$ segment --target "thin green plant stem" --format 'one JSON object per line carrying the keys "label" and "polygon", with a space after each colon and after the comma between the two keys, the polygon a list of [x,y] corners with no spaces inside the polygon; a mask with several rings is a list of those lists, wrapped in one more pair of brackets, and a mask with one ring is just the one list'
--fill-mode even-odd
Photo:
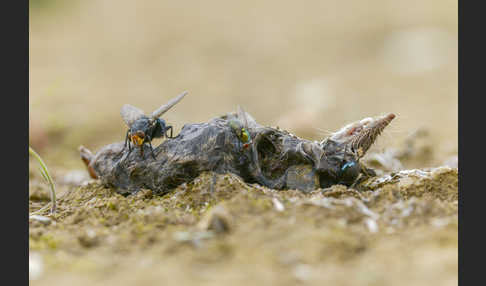
{"label": "thin green plant stem", "polygon": [[42,212],[46,209],[51,205],[51,214],[55,212],[56,210],[56,195],[55,186],[53,181],[50,175],[46,165],[43,161],[41,157],[29,146],[29,153],[34,156],[39,163],[41,167],[41,174],[48,183],[50,187],[51,202],[45,206],[38,210],[31,213],[30,215],[31,215]]}

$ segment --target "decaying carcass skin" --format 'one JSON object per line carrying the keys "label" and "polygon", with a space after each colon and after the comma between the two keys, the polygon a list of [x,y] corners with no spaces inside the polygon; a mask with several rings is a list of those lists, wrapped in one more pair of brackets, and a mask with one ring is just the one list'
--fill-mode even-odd
{"label": "decaying carcass skin", "polygon": [[310,191],[316,188],[324,188],[336,184],[352,185],[357,179],[374,175],[373,171],[363,166],[359,161],[383,130],[396,115],[391,114],[374,118],[368,118],[349,124],[329,137],[320,142],[302,139],[285,131],[259,125],[248,113],[244,113],[245,119],[245,127],[253,139],[248,147],[244,146],[231,122],[235,120],[243,121],[242,114],[233,113],[213,119],[206,123],[184,125],[178,136],[167,140],[154,149],[155,160],[148,153],[142,158],[140,152],[130,152],[123,149],[123,141],[105,146],[95,156],[86,148],[80,147],[81,157],[88,167],[91,177],[100,179],[105,185],[113,187],[120,193],[127,194],[136,192],[142,188],[150,189],[156,194],[164,194],[181,184],[192,180],[204,171],[212,171],[218,173],[232,173],[238,175],[247,183],[257,183],[273,189],[296,189],[304,191]]}

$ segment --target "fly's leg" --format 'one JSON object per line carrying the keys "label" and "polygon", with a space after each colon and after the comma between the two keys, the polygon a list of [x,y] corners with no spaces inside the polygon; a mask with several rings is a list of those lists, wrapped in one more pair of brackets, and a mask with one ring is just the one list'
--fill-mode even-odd
{"label": "fly's leg", "polygon": [[156,159],[156,158],[154,154],[153,149],[151,142],[151,139],[148,135],[147,137],[147,141],[148,141],[151,153],[152,156],[155,161]]}
{"label": "fly's leg", "polygon": [[362,172],[364,176],[368,178],[371,177],[373,177],[377,176],[376,172],[372,169],[368,168],[362,164],[360,162],[361,174]]}
{"label": "fly's leg", "polygon": [[125,141],[124,148],[126,148],[126,147],[129,142],[129,134],[130,130],[127,130]]}
{"label": "fly's leg", "polygon": [[129,155],[132,151],[133,150],[131,146],[131,142],[128,138],[128,131],[127,133],[128,145],[129,151],[127,155]]}
{"label": "fly's leg", "polygon": [[131,146],[130,142],[129,137],[130,130],[127,130],[125,141],[125,143],[123,149],[117,154],[120,155],[126,148],[128,144],[129,152],[128,154],[130,154],[131,150]]}

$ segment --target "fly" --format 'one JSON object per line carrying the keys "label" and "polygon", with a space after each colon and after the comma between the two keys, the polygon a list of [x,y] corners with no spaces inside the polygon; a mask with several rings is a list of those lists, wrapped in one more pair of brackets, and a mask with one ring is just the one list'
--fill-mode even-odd
{"label": "fly", "polygon": [[[166,104],[157,109],[150,115],[145,115],[143,110],[128,104],[125,104],[121,109],[121,117],[129,128],[127,131],[125,139],[125,144],[123,150],[128,146],[129,150],[129,154],[132,150],[131,143],[140,147],[142,159],[144,153],[143,148],[144,144],[148,142],[152,156],[155,159],[151,142],[155,138],[174,138],[172,133],[173,129],[172,126],[167,126],[165,120],[159,118],[188,94],[184,92],[171,100]],[[167,133],[170,129],[170,135]]]}

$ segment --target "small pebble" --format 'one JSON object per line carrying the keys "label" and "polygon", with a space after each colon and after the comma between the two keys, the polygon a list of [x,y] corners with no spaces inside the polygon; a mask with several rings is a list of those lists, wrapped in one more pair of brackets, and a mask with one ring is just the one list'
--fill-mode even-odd
{"label": "small pebble", "polygon": [[312,272],[312,270],[310,266],[306,264],[298,264],[293,270],[293,274],[296,279],[302,281],[307,281],[311,278]]}
{"label": "small pebble", "polygon": [[45,225],[48,225],[53,221],[49,218],[44,216],[38,215],[31,215],[30,217],[29,215],[29,220],[34,220],[40,222]]}
{"label": "small pebble", "polygon": [[75,186],[81,185],[86,181],[90,179],[87,172],[84,170],[72,170],[62,177],[62,183],[66,184],[67,185],[77,185]]}
{"label": "small pebble", "polygon": [[209,230],[219,234],[228,233],[231,229],[231,217],[223,206],[217,206],[212,209],[202,218],[198,224],[198,228],[202,230]]}
{"label": "small pebble", "polygon": [[276,197],[272,198],[272,201],[275,208],[278,212],[281,212],[285,210],[285,208],[283,204],[276,198],[274,198]]}
{"label": "small pebble", "polygon": [[371,233],[375,233],[378,232],[378,225],[375,220],[374,220],[370,218],[369,218],[365,220],[366,225],[368,229]]}
{"label": "small pebble", "polygon": [[40,254],[36,253],[30,253],[29,256],[29,280],[37,280],[42,275],[44,268],[42,258]]}
{"label": "small pebble", "polygon": [[99,238],[94,230],[90,229],[87,229],[85,233],[79,236],[78,237],[78,242],[84,247],[88,248],[93,247],[99,244],[100,241]]}
{"label": "small pebble", "polygon": [[444,165],[449,167],[452,168],[458,168],[458,156],[456,155],[457,156],[453,156],[447,159],[444,163]]}

